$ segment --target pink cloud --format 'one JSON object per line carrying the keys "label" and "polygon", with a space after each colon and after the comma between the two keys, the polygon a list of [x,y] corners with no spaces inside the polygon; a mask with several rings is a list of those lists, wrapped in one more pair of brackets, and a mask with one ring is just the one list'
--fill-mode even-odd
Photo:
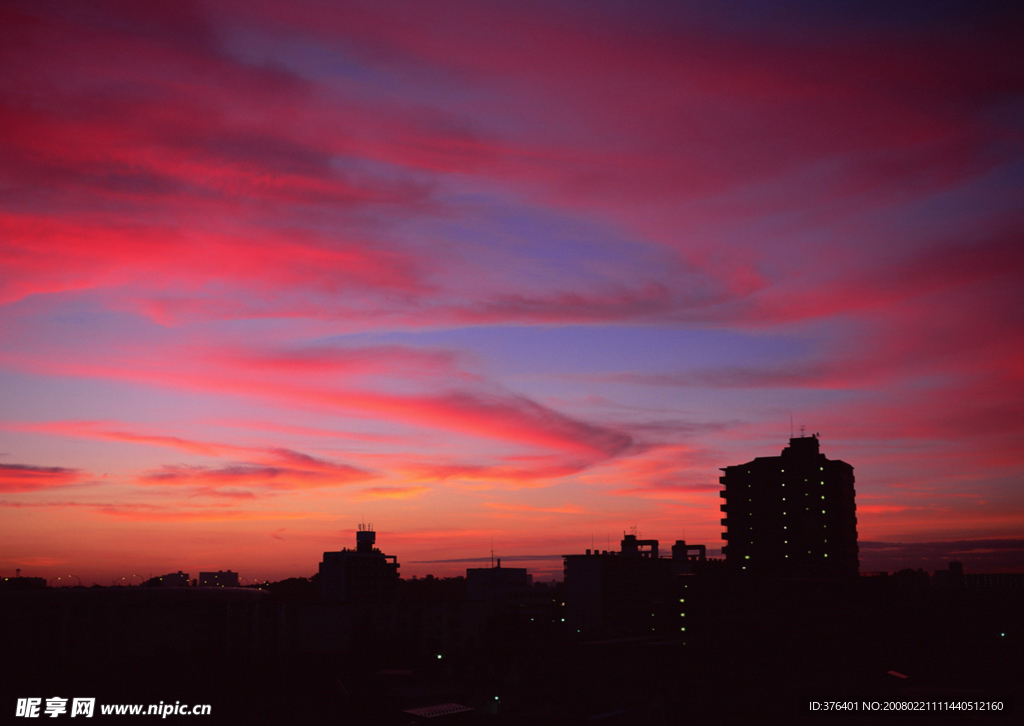
{"label": "pink cloud", "polygon": [[454,390],[436,394],[404,395],[342,387],[309,388],[284,381],[271,385],[240,370],[228,368],[190,371],[179,366],[170,366],[162,359],[145,353],[134,365],[59,361],[37,358],[30,361],[20,356],[0,356],[1,360],[28,368],[37,366],[57,374],[135,381],[190,390],[254,397],[324,410],[349,411],[390,421],[436,428],[518,444],[565,451],[593,458],[608,458],[624,454],[634,442],[629,435],[609,427],[576,419],[523,396],[485,390]]}
{"label": "pink cloud", "polygon": [[871,516],[895,514],[902,514],[910,510],[912,507],[901,505],[871,504],[858,503],[857,510],[859,515],[867,515]]}
{"label": "pink cloud", "polygon": [[276,450],[271,458],[277,461],[277,465],[245,463],[216,468],[201,466],[165,466],[158,470],[143,474],[136,479],[139,484],[149,485],[195,486],[201,489],[225,487],[249,487],[274,490],[302,489],[343,486],[373,479],[376,474],[348,465],[331,463],[292,451]]}
{"label": "pink cloud", "polygon": [[217,456],[249,450],[242,447],[188,440],[175,436],[145,434],[108,428],[120,425],[113,422],[91,421],[60,421],[32,424],[6,424],[5,428],[59,435],[148,445],[178,449],[189,453],[206,456]]}
{"label": "pink cloud", "polygon": [[255,510],[249,511],[239,510],[160,508],[147,508],[140,506],[122,506],[96,507],[95,511],[99,514],[113,518],[139,522],[214,522],[233,521],[254,522],[292,520],[301,520],[305,521],[324,517],[311,512],[296,512]]}
{"label": "pink cloud", "polygon": [[145,522],[267,521],[290,520],[314,521],[334,518],[318,512],[278,510],[247,510],[228,505],[199,507],[185,504],[163,504],[57,501],[30,502],[0,501],[0,507],[10,509],[30,509],[46,511],[75,510],[88,510],[94,514],[120,519]]}
{"label": "pink cloud", "polygon": [[552,507],[539,506],[524,504],[518,504],[502,502],[485,502],[484,506],[490,509],[495,510],[502,514],[517,515],[525,513],[528,514],[584,514],[585,510],[581,507],[576,505],[568,505]]}
{"label": "pink cloud", "polygon": [[352,348],[334,347],[309,347],[274,351],[247,349],[232,351],[211,351],[204,353],[203,357],[224,367],[244,370],[253,374],[278,376],[286,380],[301,376],[306,380],[319,375],[334,381],[341,379],[352,380],[388,376],[397,376],[407,379],[448,377],[455,380],[474,381],[480,378],[465,371],[463,364],[468,356],[451,350],[422,349],[393,345]]}
{"label": "pink cloud", "polygon": [[624,452],[632,443],[629,436],[615,430],[575,419],[522,396],[457,391],[435,396],[400,396],[355,391],[328,395],[327,400],[341,406],[346,406],[408,422],[437,426],[465,433],[547,448],[554,448],[596,457],[612,457]]}
{"label": "pink cloud", "polygon": [[7,493],[20,493],[35,492],[74,485],[83,481],[83,473],[75,469],[59,467],[45,467],[16,464],[0,464],[0,492]]}
{"label": "pink cloud", "polygon": [[430,487],[413,485],[414,486],[404,486],[370,487],[359,492],[358,497],[362,499],[373,500],[398,500],[415,498],[424,495],[430,491]]}
{"label": "pink cloud", "polygon": [[524,461],[517,461],[515,457],[503,457],[509,463],[494,463],[482,464],[466,463],[460,460],[434,463],[424,462],[402,463],[397,468],[397,473],[417,481],[492,483],[505,486],[522,487],[547,486],[555,480],[581,472],[590,466],[589,462],[562,461],[554,457],[543,457],[529,458]]}

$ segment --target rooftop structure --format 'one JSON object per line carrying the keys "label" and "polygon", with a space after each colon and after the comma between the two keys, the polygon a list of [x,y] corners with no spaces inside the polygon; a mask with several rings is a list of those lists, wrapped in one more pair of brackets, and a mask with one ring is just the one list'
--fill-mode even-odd
{"label": "rooftop structure", "polygon": [[397,557],[393,555],[386,555],[375,547],[376,534],[371,525],[360,524],[356,534],[356,550],[346,548],[340,551],[323,553],[323,560],[319,566],[319,579],[322,597],[327,601],[338,602],[378,601],[395,596],[399,579]]}

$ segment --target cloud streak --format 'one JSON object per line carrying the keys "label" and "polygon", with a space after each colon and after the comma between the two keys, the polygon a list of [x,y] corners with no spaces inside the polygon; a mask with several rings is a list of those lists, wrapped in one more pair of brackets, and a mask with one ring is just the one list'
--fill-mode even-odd
{"label": "cloud streak", "polygon": [[345,486],[373,479],[375,474],[349,465],[332,463],[297,452],[281,449],[270,452],[270,459],[277,462],[275,465],[246,463],[216,468],[201,466],[189,466],[167,465],[158,470],[143,474],[137,479],[138,483],[145,485],[176,486],[194,486],[202,489],[226,487],[245,487],[274,490],[287,490]]}
{"label": "cloud streak", "polygon": [[83,482],[83,474],[77,470],[60,467],[46,467],[16,464],[0,464],[0,492],[9,493],[25,493],[65,487]]}

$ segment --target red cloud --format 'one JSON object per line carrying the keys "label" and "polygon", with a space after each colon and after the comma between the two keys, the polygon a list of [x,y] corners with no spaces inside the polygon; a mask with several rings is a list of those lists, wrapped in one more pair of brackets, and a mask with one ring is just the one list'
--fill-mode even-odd
{"label": "red cloud", "polygon": [[25,431],[35,431],[68,436],[92,438],[173,448],[195,454],[207,456],[215,456],[247,450],[241,447],[195,441],[173,436],[145,434],[107,428],[119,425],[111,422],[89,421],[61,421],[33,424],[7,425],[7,427]]}
{"label": "red cloud", "polygon": [[27,465],[9,464],[0,464],[0,492],[7,493],[16,493],[33,492],[68,486],[81,482],[83,478],[82,473],[77,470],[60,467],[43,467]]}
{"label": "red cloud", "polygon": [[498,502],[485,502],[484,506],[498,511],[504,513],[517,514],[521,513],[534,514],[584,514],[585,510],[579,506],[573,505],[568,505],[556,507],[548,507]]}
{"label": "red cloud", "polygon": [[325,398],[332,403],[419,424],[437,426],[466,433],[538,446],[565,450],[603,458],[619,455],[632,445],[632,439],[622,432],[577,420],[521,396],[464,392],[460,391],[438,396],[401,396],[354,391],[341,394],[330,394]]}
{"label": "red cloud", "polygon": [[206,522],[229,521],[271,521],[329,519],[323,515],[311,512],[299,512],[252,510],[204,509],[178,509],[154,507],[150,508],[142,505],[135,506],[99,506],[94,509],[97,513],[114,518],[142,522]]}
{"label": "red cloud", "polygon": [[81,509],[105,516],[136,521],[152,522],[225,521],[330,520],[334,517],[317,512],[274,510],[246,510],[227,505],[200,507],[184,504],[160,505],[137,503],[84,502],[73,501],[30,502],[0,501],[0,507],[16,509],[43,509],[48,510]]}
{"label": "red cloud", "polygon": [[274,455],[280,465],[244,464],[215,468],[200,466],[165,466],[160,470],[142,475],[138,480],[141,484],[180,485],[196,486],[201,488],[232,487],[251,487],[283,490],[342,486],[375,478],[375,474],[347,465],[330,463],[302,454],[285,450],[275,450]]}
{"label": "red cloud", "polygon": [[445,481],[496,482],[504,485],[528,487],[548,485],[552,480],[579,473],[591,465],[587,462],[559,461],[550,457],[541,457],[539,461],[529,461],[521,463],[499,464],[476,464],[456,462],[438,463],[420,463],[404,464],[399,467],[399,471],[408,478],[423,481]]}
{"label": "red cloud", "polygon": [[[403,395],[337,386],[308,387],[295,384],[289,375],[272,384],[254,371],[227,365],[214,365],[204,369],[193,362],[190,366],[171,365],[158,354],[146,353],[131,365],[59,361],[52,359],[20,359],[21,365],[57,373],[129,380],[195,390],[267,398],[301,406],[368,415],[392,421],[442,429],[514,443],[566,451],[593,459],[611,458],[625,453],[634,443],[628,434],[612,428],[579,420],[525,397],[485,390],[454,390],[439,394]],[[206,363],[216,363],[216,357],[209,356]]]}
{"label": "red cloud", "polygon": [[208,359],[228,367],[237,367],[252,373],[293,378],[298,375],[308,380],[312,376],[324,376],[336,381],[340,376],[349,379],[384,376],[400,376],[404,378],[433,378],[444,376],[466,380],[476,380],[476,376],[464,372],[456,365],[467,356],[448,350],[422,349],[391,345],[353,348],[335,347],[310,347],[277,351],[245,350],[207,353]]}
{"label": "red cloud", "polygon": [[430,488],[425,486],[397,486],[393,487],[372,487],[361,491],[358,496],[363,499],[406,499],[418,497],[430,491]]}

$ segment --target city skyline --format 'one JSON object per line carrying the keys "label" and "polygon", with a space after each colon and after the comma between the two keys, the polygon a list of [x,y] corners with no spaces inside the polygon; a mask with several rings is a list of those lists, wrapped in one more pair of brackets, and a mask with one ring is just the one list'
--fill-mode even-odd
{"label": "city skyline", "polygon": [[1021,11],[1014,7],[774,4],[606,3],[282,3],[269,0],[130,7],[112,3],[7,3],[2,12],[0,259],[0,573],[105,583],[129,574],[231,570],[258,581],[311,575],[324,551],[349,546],[357,522],[374,523],[383,551],[398,556],[402,576],[455,575],[494,552],[545,579],[561,571],[561,556],[614,543],[634,525],[647,538],[722,546],[719,468],[778,452],[790,435],[820,431],[823,452],[855,467],[861,570],[940,569],[953,558],[974,572],[1024,570],[1022,271]]}

